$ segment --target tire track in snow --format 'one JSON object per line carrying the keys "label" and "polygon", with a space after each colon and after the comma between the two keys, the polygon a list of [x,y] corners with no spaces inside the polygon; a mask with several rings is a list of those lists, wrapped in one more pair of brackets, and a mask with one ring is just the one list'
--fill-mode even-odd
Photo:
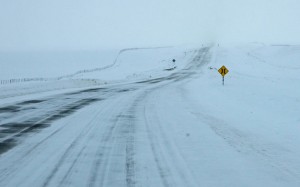
{"label": "tire track in snow", "polygon": [[164,186],[168,187],[169,186],[187,186],[191,187],[194,186],[198,186],[196,181],[194,178],[192,173],[186,163],[174,141],[171,137],[168,136],[163,127],[163,123],[160,120],[160,115],[156,112],[155,108],[146,108],[147,104],[146,102],[145,104],[144,117],[145,123],[147,126],[147,131],[156,165],[160,174],[162,181]]}
{"label": "tire track in snow", "polygon": [[57,172],[60,168],[63,163],[68,157],[71,151],[75,147],[77,143],[80,138],[80,136],[76,138],[68,147],[60,158],[59,160],[56,164],[53,170],[51,171],[49,176],[47,177],[42,186],[44,187],[48,186],[51,181]]}
{"label": "tire track in snow", "polygon": [[[65,161],[69,156],[74,148],[79,145],[78,144],[79,140],[83,139],[87,133],[88,133],[92,130],[95,119],[98,117],[99,113],[96,115],[95,115],[93,119],[91,119],[84,131],[83,131],[75,138],[62,155],[56,164],[54,168],[50,173],[46,179],[43,184],[43,187],[45,187],[49,185],[51,181],[54,177],[57,172]],[[85,145],[80,151],[77,155],[73,163],[74,166],[76,160],[77,160],[80,155],[80,152],[81,152],[85,149]],[[66,174],[67,177],[68,175],[71,170],[69,169],[67,173]]]}
{"label": "tire track in snow", "polygon": [[148,137],[149,141],[150,139],[150,144],[155,163],[159,174],[163,184],[163,186],[167,187],[170,186],[175,186],[166,178],[170,173],[170,171],[168,167],[164,167],[164,163],[166,163],[165,158],[160,156],[159,152],[156,147],[159,144],[155,143],[156,137],[155,139],[154,135],[150,129],[151,129],[150,126],[149,121],[147,118],[146,113],[146,109],[144,105],[144,112],[143,110],[144,115],[146,128]]}
{"label": "tire track in snow", "polygon": [[[119,121],[121,120],[121,117],[124,112],[123,112],[122,108],[118,107],[123,105],[119,104],[124,100],[124,101],[127,99],[121,99],[124,97],[122,97],[114,101],[115,102],[109,106],[113,109],[108,111],[107,113],[103,113],[102,116],[106,116],[111,120],[106,124],[105,125],[101,138],[100,138],[98,147],[95,154],[95,159],[94,159],[92,167],[90,171],[90,174],[88,186],[91,187],[98,186],[103,186],[105,185],[105,181],[108,174],[108,169],[111,157],[112,157],[113,147],[114,147],[116,143],[112,144],[114,140],[114,136],[115,132],[119,125]],[[126,96],[126,92],[122,92],[120,93],[125,93]]]}
{"label": "tire track in snow", "polygon": [[[102,145],[98,149],[96,154],[96,158],[97,158],[94,162],[93,167],[91,172],[92,174],[89,181],[90,181],[89,186],[92,187],[97,185],[97,178],[99,178],[100,186],[105,186],[107,178],[109,178],[112,173],[109,173],[110,165],[115,161],[111,159],[115,156],[113,155],[118,155],[123,149],[115,149],[121,144],[124,139],[125,141],[124,149],[125,151],[125,174],[124,178],[126,182],[126,186],[131,187],[135,186],[135,157],[134,159],[135,152],[135,148],[134,121],[135,117],[134,115],[135,107],[141,96],[140,96],[133,101],[130,101],[129,108],[124,108],[113,117],[112,125],[106,130],[102,139],[101,138]],[[117,140],[116,136],[122,137],[121,140]],[[114,142],[113,144],[109,145],[113,140]],[[102,174],[98,177],[98,172]]]}
{"label": "tire track in snow", "polygon": [[136,150],[135,145],[135,131],[136,133],[135,125],[136,113],[137,107],[139,103],[145,95],[145,93],[143,93],[136,98],[133,103],[130,107],[126,116],[126,122],[124,127],[128,130],[126,133],[126,183],[127,187],[134,187],[136,183],[136,179],[135,162],[135,154]]}
{"label": "tire track in snow", "polygon": [[[172,74],[168,77],[162,78],[155,81],[162,82],[167,80],[171,80],[171,81],[156,87],[147,92],[147,95],[143,96],[144,100],[138,104],[143,105],[143,121],[145,125],[149,140],[151,149],[157,170],[161,179],[162,185],[166,187],[171,186],[198,186],[196,181],[194,178],[192,173],[185,162],[185,161],[173,140],[166,134],[163,128],[161,123],[160,118],[156,111],[150,107],[151,111],[147,113],[147,106],[151,106],[151,103],[155,103],[155,97],[152,95],[155,90],[163,89],[166,86],[171,86],[175,82],[182,81],[196,74],[203,65],[208,64],[210,56],[208,56],[209,48],[205,48],[195,52],[196,54],[189,64],[181,71]],[[152,102],[148,101],[152,98]]]}
{"label": "tire track in snow", "polygon": [[[95,154],[95,159],[92,166],[89,178],[89,181],[88,186],[98,186],[99,184],[96,183],[96,179],[99,177],[98,174],[100,169],[107,165],[107,161],[108,157],[104,157],[106,154],[107,156],[110,151],[110,149],[108,149],[108,144],[111,139],[115,126],[115,122],[111,123],[114,125],[104,123],[104,124],[99,125],[101,126],[100,130],[98,127],[99,123],[94,120],[95,124],[94,125],[94,130],[91,134],[87,139],[87,141],[93,140],[100,136],[101,138],[99,142],[99,146]],[[73,162],[63,178],[62,179],[59,186],[61,186],[69,182],[68,181],[68,180],[72,174],[72,170],[74,169],[77,162],[77,161],[82,154],[86,148],[86,145],[80,152],[79,154]],[[111,110],[107,109],[103,111],[98,113],[97,119],[101,119],[101,116],[107,116],[111,115]],[[105,172],[101,172],[101,182],[103,183],[102,179],[105,178],[102,176],[106,173]],[[89,144],[89,142],[86,142],[85,145]],[[99,186],[103,186],[103,184],[102,184]],[[114,105],[112,104],[112,106],[116,106]],[[98,133],[101,132],[101,134]]]}
{"label": "tire track in snow", "polygon": [[65,174],[61,181],[60,180],[59,186],[62,186],[67,183],[67,181],[73,170],[80,157],[81,157],[83,152],[86,150],[87,146],[82,147],[81,149],[74,160],[73,161],[67,172]]}
{"label": "tire track in snow", "polygon": [[[103,186],[105,178],[106,170],[109,158],[109,156],[104,157],[106,156],[104,155],[110,155],[112,149],[113,148],[108,146],[109,142],[113,140],[112,139],[113,133],[117,125],[118,118],[116,118],[116,119],[108,129],[105,129],[104,132],[105,132],[103,136],[100,141],[101,145],[100,144],[96,152],[95,157],[96,158],[93,162],[93,166],[91,169],[91,175],[89,181],[89,187],[93,187],[97,185],[96,182],[97,178],[100,177],[101,186]],[[101,174],[99,177],[98,175],[100,169],[101,170]]]}

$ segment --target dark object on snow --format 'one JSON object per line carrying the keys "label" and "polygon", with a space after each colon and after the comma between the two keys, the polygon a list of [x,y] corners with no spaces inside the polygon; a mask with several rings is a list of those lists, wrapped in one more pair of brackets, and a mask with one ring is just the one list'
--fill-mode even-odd
{"label": "dark object on snow", "polygon": [[174,67],[170,68],[166,68],[165,71],[171,71],[177,68],[176,67],[175,65]]}
{"label": "dark object on snow", "polygon": [[171,71],[175,69],[176,69],[175,61],[177,60],[173,59],[172,62],[173,62],[172,66],[171,63],[169,68],[168,68],[163,69],[167,71]]}

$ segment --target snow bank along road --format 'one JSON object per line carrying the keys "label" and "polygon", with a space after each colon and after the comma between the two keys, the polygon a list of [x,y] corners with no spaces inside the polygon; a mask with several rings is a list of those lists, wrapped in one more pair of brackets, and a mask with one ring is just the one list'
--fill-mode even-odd
{"label": "snow bank along road", "polygon": [[203,48],[194,51],[194,55],[184,68],[167,76],[128,83],[91,88],[84,90],[15,103],[0,108],[0,186],[104,186],[219,186],[299,186],[299,172],[293,167],[289,167],[281,160],[273,157],[255,142],[247,141],[248,134],[243,134],[243,131],[228,126],[224,122],[200,112],[193,101],[188,99],[185,86],[201,77],[203,69],[211,60],[211,48]]}

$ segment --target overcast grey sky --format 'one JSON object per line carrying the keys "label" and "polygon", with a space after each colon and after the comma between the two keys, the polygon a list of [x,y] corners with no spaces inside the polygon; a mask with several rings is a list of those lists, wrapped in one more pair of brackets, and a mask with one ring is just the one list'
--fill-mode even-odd
{"label": "overcast grey sky", "polygon": [[0,0],[0,50],[7,50],[82,49],[90,49],[139,46],[176,45],[190,43],[213,42],[242,42],[293,43],[300,43],[300,0]]}

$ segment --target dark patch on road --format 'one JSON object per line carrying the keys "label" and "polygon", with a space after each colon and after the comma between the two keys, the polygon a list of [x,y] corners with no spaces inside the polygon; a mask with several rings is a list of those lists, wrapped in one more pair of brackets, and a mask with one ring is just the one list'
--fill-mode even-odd
{"label": "dark patch on road", "polygon": [[58,109],[50,115],[46,116],[44,115],[26,120],[22,122],[14,122],[3,124],[0,127],[1,127],[0,132],[0,138],[5,140],[3,140],[0,144],[0,154],[1,154],[7,151],[17,145],[17,144],[21,139],[19,138],[27,134],[35,132],[38,132],[43,129],[50,126],[53,122],[57,120],[65,117],[70,115],[80,109],[90,104],[102,100],[99,98],[89,98],[87,99],[82,99],[80,100]]}
{"label": "dark patch on road", "polygon": [[25,122],[21,123],[7,123],[0,126],[5,128],[1,130],[0,129],[0,134],[10,134],[18,132],[21,130],[31,126],[32,124],[33,123],[28,123]]}
{"label": "dark patch on road", "polygon": [[42,102],[45,100],[27,100],[29,101],[25,101],[14,105],[2,107],[0,109],[0,113],[15,113],[25,110],[36,109],[33,107],[22,107],[22,105],[35,104],[37,104]]}
{"label": "dark patch on road", "polygon": [[18,104],[20,105],[24,105],[31,104],[35,104],[40,103],[46,101],[44,100],[27,100],[29,101],[25,101]]}
{"label": "dark patch on road", "polygon": [[73,113],[78,110],[94,102],[99,101],[102,99],[94,98],[92,99],[83,99],[72,104],[59,111],[58,113],[53,115],[48,118],[47,118],[46,122],[49,123],[54,121],[65,117],[72,114]]}
{"label": "dark patch on road", "polygon": [[127,92],[132,90],[129,89],[120,89],[122,90],[118,90],[118,92]]}
{"label": "dark patch on road", "polygon": [[101,90],[106,90],[106,88],[93,88],[89,89],[78,91],[65,94],[63,95],[77,95],[83,93],[92,93],[99,92]]}
{"label": "dark patch on road", "polygon": [[1,142],[0,143],[0,155],[3,153],[7,151],[16,145],[16,141],[12,139],[8,139],[8,140]]}
{"label": "dark patch on road", "polygon": [[91,88],[93,89],[88,89],[77,92],[80,93],[86,93],[89,92],[87,93],[92,92],[100,92],[98,91],[105,89],[103,88]]}
{"label": "dark patch on road", "polygon": [[164,77],[162,78],[158,78],[147,80],[136,82],[137,83],[148,83],[153,84],[158,83],[163,81],[168,80],[168,77]]}
{"label": "dark patch on road", "polygon": [[138,88],[131,88],[125,87],[127,88],[113,88],[109,89],[109,92],[112,93],[122,93],[127,92],[134,91]]}
{"label": "dark patch on road", "polygon": [[0,113],[12,113],[19,112],[21,107],[14,105],[10,106],[2,107],[0,109]]}

